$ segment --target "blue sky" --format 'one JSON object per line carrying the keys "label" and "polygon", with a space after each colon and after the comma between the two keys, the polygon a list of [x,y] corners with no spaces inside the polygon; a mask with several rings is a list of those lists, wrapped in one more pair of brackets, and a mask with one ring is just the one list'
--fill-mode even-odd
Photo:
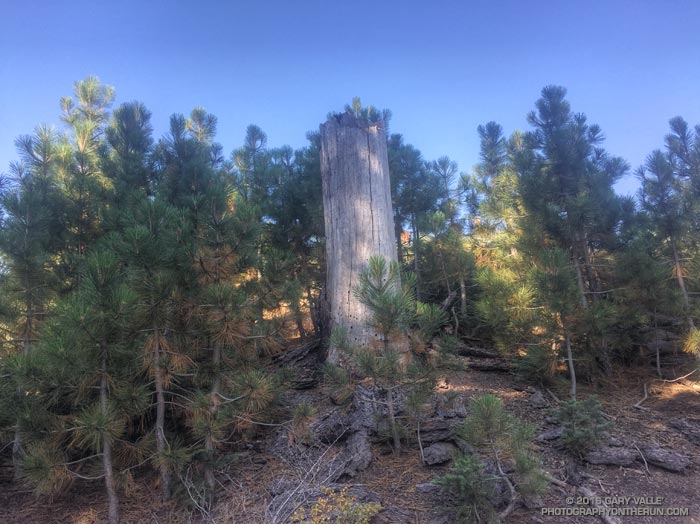
{"label": "blue sky", "polygon": [[[329,111],[341,109],[354,96],[393,112],[392,131],[401,133],[429,159],[448,154],[467,172],[478,160],[477,125],[495,119],[509,132],[527,128],[525,118],[545,84],[567,86],[572,107],[603,127],[607,149],[637,167],[651,150],[662,146],[670,117],[681,115],[692,124],[700,123],[700,2],[692,1],[447,1],[245,1],[60,1],[8,1],[3,4],[0,31],[0,171],[16,158],[12,140],[42,122],[59,126],[59,97],[69,95],[74,81],[93,74],[117,89],[117,103],[139,99],[151,110],[157,137],[166,131],[169,115],[201,105],[219,117],[218,139],[228,152],[241,144],[247,124],[255,123],[268,133],[270,145],[304,146],[306,130],[317,129]],[[636,184],[631,177],[616,187],[622,194],[635,190]]]}

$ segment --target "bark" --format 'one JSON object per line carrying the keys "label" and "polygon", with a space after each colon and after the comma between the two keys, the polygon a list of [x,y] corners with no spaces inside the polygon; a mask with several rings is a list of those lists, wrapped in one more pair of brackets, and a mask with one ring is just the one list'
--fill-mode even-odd
{"label": "bark", "polygon": [[[347,113],[331,118],[321,126],[321,162],[327,259],[327,291],[330,304],[330,326],[344,326],[347,330],[350,344],[364,346],[379,342],[379,337],[367,324],[370,314],[369,309],[354,298],[354,290],[360,271],[365,269],[370,256],[383,256],[388,262],[397,260],[397,242],[395,237],[385,130],[382,122],[371,125]],[[328,357],[329,362],[339,363],[340,359],[338,348],[330,347]]]}
{"label": "bark", "polygon": [[680,259],[675,239],[673,237],[671,241],[674,270],[678,284],[682,294],[683,302],[689,328],[690,329],[694,329],[694,322],[690,312],[690,306],[689,297],[685,283],[683,274],[683,270]]}
{"label": "bark", "polygon": [[[24,454],[21,427],[18,419],[15,428],[14,438],[12,450],[12,456],[14,472],[14,476],[16,480],[20,479],[22,458]],[[29,355],[31,348],[31,337],[33,317],[33,313],[29,299],[28,297],[25,313],[25,325],[23,337],[23,353],[25,357]],[[17,389],[18,403],[24,395],[24,388],[20,385]],[[25,289],[29,289],[28,282],[25,285]]]}
{"label": "bark", "polygon": [[[24,282],[25,304],[25,323],[23,335],[23,354],[26,358],[30,354],[32,340],[31,336],[33,328],[33,313],[30,281],[25,273]],[[21,473],[21,464],[24,453],[23,447],[21,426],[18,419],[16,423],[12,451],[13,468],[15,480],[19,480]],[[29,224],[31,224],[31,210],[28,208],[25,216],[24,241],[24,250],[26,253],[29,249],[29,239],[30,235]],[[18,403],[21,403],[24,393],[24,389],[20,384],[17,389],[17,393]]]}
{"label": "bark", "polygon": [[467,296],[466,283],[465,279],[462,275],[459,280],[460,288],[460,307],[462,315],[466,315],[467,307]]}
{"label": "bark", "polygon": [[394,219],[395,235],[397,247],[397,259],[402,265],[404,260],[404,255],[401,234],[402,236],[403,228],[401,219],[397,215]]}
{"label": "bark", "polygon": [[657,376],[662,377],[661,367],[660,350],[659,338],[658,321],[657,310],[655,307],[654,312],[654,326],[655,346],[656,366]]}
{"label": "bark", "polygon": [[414,215],[411,220],[412,228],[413,251],[414,253],[413,267],[416,283],[416,298],[419,302],[422,300],[421,289],[421,284],[419,262],[420,242],[420,238],[417,223],[417,219]]}
{"label": "bark", "polygon": [[401,448],[401,443],[398,431],[393,400],[393,389],[389,388],[387,391],[387,412],[391,429],[392,436],[394,449],[395,452],[400,452]]}
{"label": "bark", "polygon": [[[114,479],[112,459],[112,444],[105,434],[103,437],[103,444],[102,457],[105,483],[108,499],[108,520],[109,524],[119,524],[119,503],[118,496]],[[108,411],[108,391],[106,371],[107,364],[106,359],[106,348],[102,347],[103,355],[100,378],[100,404],[103,415],[106,415]]]}
{"label": "bark", "polygon": [[[165,435],[165,401],[163,379],[163,374],[161,364],[161,351],[158,338],[159,334],[159,330],[154,325],[154,335],[156,338],[154,350],[154,377],[156,393],[156,426],[155,430],[157,450],[159,454],[163,455],[167,448],[167,441]],[[170,498],[171,473],[167,464],[161,463],[160,468],[161,486],[163,499]]]}
{"label": "bark", "polygon": [[579,297],[581,305],[583,309],[587,309],[588,305],[580,261],[579,258],[578,247],[574,243],[572,256],[576,273],[577,283],[579,291]]}
{"label": "bark", "polygon": [[567,357],[567,361],[569,369],[571,386],[570,384],[570,394],[572,399],[576,401],[577,388],[577,384],[573,356],[569,334],[565,330],[565,340]]}
{"label": "bark", "polygon": [[[209,409],[211,417],[215,418],[218,411],[220,388],[221,384],[220,369],[222,355],[221,348],[215,344],[213,350],[212,362],[214,367],[214,377],[210,391],[210,405]],[[205,467],[205,480],[209,488],[213,491],[216,487],[216,481],[212,467],[208,463]],[[205,439],[205,447],[208,457],[211,459],[215,450],[213,437],[209,436]]]}
{"label": "bark", "polygon": [[312,294],[311,288],[308,284],[306,287],[306,295],[309,306],[314,335],[319,336],[321,335],[321,330],[319,318],[319,306],[320,300],[314,300]]}
{"label": "bark", "polygon": [[303,341],[306,339],[307,335],[306,331],[303,325],[303,316],[301,311],[301,307],[299,301],[297,301],[294,307],[294,314],[296,326],[301,340]]}
{"label": "bark", "polygon": [[598,285],[597,276],[592,264],[590,248],[585,233],[580,240],[582,253],[584,258],[584,268],[588,282],[588,286],[589,290],[592,294],[592,300],[595,301],[600,297],[597,293],[598,289]]}

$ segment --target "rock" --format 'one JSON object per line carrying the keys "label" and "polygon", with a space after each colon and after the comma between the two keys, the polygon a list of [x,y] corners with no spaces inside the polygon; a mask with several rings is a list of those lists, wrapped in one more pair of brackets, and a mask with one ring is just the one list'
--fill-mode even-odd
{"label": "rock", "polygon": [[[382,421],[387,419],[386,393],[379,388],[371,385],[360,384],[355,387],[353,398],[351,417],[350,421],[352,429],[357,430],[366,430],[370,433],[377,432],[378,422]],[[394,414],[399,415],[405,410],[406,396],[399,388],[392,391],[392,396],[394,407]]]}
{"label": "rock", "polygon": [[430,443],[453,440],[456,436],[457,432],[463,421],[459,418],[453,418],[431,417],[421,422],[421,440],[425,443]]}
{"label": "rock", "polygon": [[544,503],[543,498],[539,495],[523,495],[522,498],[523,505],[528,509],[532,510],[533,509],[538,509],[543,507]]}
{"label": "rock", "polygon": [[329,398],[333,404],[339,406],[344,405],[352,398],[353,394],[352,387],[348,386],[336,388],[329,392]]}
{"label": "rock", "polygon": [[615,437],[611,436],[610,435],[607,439],[607,445],[611,447],[623,447],[624,443],[620,440]]}
{"label": "rock", "polygon": [[630,466],[634,463],[637,457],[637,452],[624,448],[603,447],[586,453],[585,460],[591,464],[604,465]]}
{"label": "rock", "polygon": [[365,470],[370,464],[373,458],[369,438],[367,433],[363,431],[359,431],[352,434],[348,439],[346,444],[346,448],[343,452],[342,458],[343,466],[338,469],[338,473],[334,478],[340,478],[344,476],[353,477],[359,472]]}
{"label": "rock", "polygon": [[484,461],[484,472],[492,478],[491,489],[487,496],[488,500],[495,508],[500,509],[505,507],[511,502],[511,493],[507,481],[501,476],[495,461]]}
{"label": "rock", "polygon": [[394,506],[390,506],[383,509],[372,521],[373,523],[380,524],[403,524],[416,521],[416,511]]}
{"label": "rock", "polygon": [[312,435],[315,441],[319,441],[326,444],[332,444],[346,439],[349,435],[349,431],[351,423],[346,413],[341,408],[336,408],[315,420],[311,422],[309,427]]}
{"label": "rock", "polygon": [[680,419],[676,419],[669,421],[669,425],[680,432],[682,434],[693,444],[700,445],[700,419],[682,418]]}
{"label": "rock", "polygon": [[290,372],[291,378],[290,382],[292,389],[301,390],[309,389],[314,387],[318,384],[319,378],[319,361],[321,345],[320,339],[313,339],[297,347],[288,349],[278,354],[273,357],[273,364],[277,367],[283,367]]}
{"label": "rock", "polygon": [[439,486],[433,483],[427,482],[429,483],[421,483],[416,485],[415,487],[418,492],[426,494],[430,494],[439,492],[440,488]]}
{"label": "rock", "polygon": [[441,418],[465,418],[467,415],[467,410],[463,402],[459,399],[448,400],[444,395],[436,395],[435,402],[435,414]]}
{"label": "rock", "polygon": [[576,487],[580,486],[583,482],[583,477],[580,472],[577,461],[570,459],[566,461],[565,470],[565,481],[569,484]]}
{"label": "rock", "polygon": [[468,455],[473,455],[475,451],[473,447],[466,441],[459,437],[456,437],[451,440],[459,449],[463,454]]}
{"label": "rock", "polygon": [[423,456],[426,465],[434,465],[446,463],[452,459],[458,450],[456,446],[447,442],[437,442],[424,449]]}
{"label": "rock", "polygon": [[537,409],[547,408],[550,405],[540,390],[536,390],[530,397],[528,401],[531,406]]}
{"label": "rock", "polygon": [[535,440],[542,442],[555,440],[561,438],[564,432],[564,428],[560,426],[558,427],[552,428],[543,432],[538,435]]}
{"label": "rock", "polygon": [[681,472],[687,468],[690,464],[690,460],[685,456],[673,451],[656,446],[650,446],[642,449],[642,452],[648,464],[650,464],[672,472]]}

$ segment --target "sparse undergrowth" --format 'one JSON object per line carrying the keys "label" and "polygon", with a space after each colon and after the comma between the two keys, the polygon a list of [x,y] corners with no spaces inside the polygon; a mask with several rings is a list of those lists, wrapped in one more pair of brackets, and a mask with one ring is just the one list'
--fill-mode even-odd
{"label": "sparse undergrowth", "polygon": [[[457,457],[449,472],[435,481],[453,504],[449,509],[453,517],[464,524],[499,522],[513,511],[519,498],[538,496],[545,489],[547,481],[539,465],[539,459],[528,449],[533,433],[532,427],[506,412],[501,399],[494,394],[484,394],[471,401],[471,414],[465,421],[460,434],[469,443],[478,449],[478,454]],[[508,497],[500,497],[498,492],[502,489],[504,484],[508,492]],[[497,507],[503,505],[501,499],[507,500],[506,507]]]}
{"label": "sparse undergrowth", "polygon": [[308,510],[303,507],[298,508],[291,516],[291,524],[370,524],[372,518],[382,510],[381,504],[359,502],[356,497],[348,493],[348,486],[337,491],[327,488],[321,488],[323,494]]}

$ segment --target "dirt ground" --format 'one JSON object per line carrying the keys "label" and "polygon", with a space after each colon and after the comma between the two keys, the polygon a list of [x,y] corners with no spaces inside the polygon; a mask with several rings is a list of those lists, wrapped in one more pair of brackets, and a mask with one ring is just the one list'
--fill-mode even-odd
{"label": "dirt ground", "polygon": [[[583,484],[601,499],[609,501],[608,507],[622,508],[641,507],[639,503],[625,502],[620,497],[643,498],[658,504],[649,508],[666,512],[687,509],[687,515],[640,515],[619,517],[622,524],[700,524],[700,466],[698,445],[689,441],[669,423],[679,419],[700,420],[700,383],[693,380],[699,374],[674,382],[656,381],[648,370],[624,368],[604,385],[580,387],[579,397],[596,394],[611,423],[610,434],[629,448],[636,449],[655,443],[686,455],[692,464],[684,473],[672,473],[638,461],[633,467],[584,466],[580,469],[587,476]],[[100,482],[77,481],[68,493],[51,501],[35,497],[27,488],[12,482],[11,467],[4,463],[0,468],[0,524],[90,524],[102,522],[106,514],[106,503]],[[409,449],[397,456],[378,446],[372,465],[351,481],[378,494],[383,505],[401,508],[408,524],[427,524],[435,521],[443,509],[416,487],[444,473],[449,466],[426,467],[421,464],[418,451]],[[218,523],[263,523],[266,508],[271,498],[267,488],[274,479],[290,473],[290,466],[272,455],[253,450],[243,454],[222,482],[219,504],[210,511],[209,520]],[[547,420],[550,414],[546,408],[534,409],[529,401],[533,389],[506,373],[462,371],[448,373],[442,382],[442,392],[453,391],[464,401],[482,392],[491,392],[500,396],[509,412],[533,424],[541,431],[550,427]],[[122,497],[122,523],[127,524],[173,524],[206,522],[200,510],[158,502],[156,479],[140,477]],[[576,516],[561,514],[567,508],[589,508],[573,488],[561,488],[551,484],[544,498],[544,509],[518,508],[506,521],[510,524],[596,524],[604,521],[594,515]],[[546,442],[532,445],[541,457],[544,469],[556,478],[563,478],[567,455],[554,444]],[[308,391],[309,400],[316,403],[328,402],[319,391]],[[554,405],[554,396],[565,396],[565,391],[544,392],[546,397]],[[646,384],[647,398],[635,407],[643,398]]]}

